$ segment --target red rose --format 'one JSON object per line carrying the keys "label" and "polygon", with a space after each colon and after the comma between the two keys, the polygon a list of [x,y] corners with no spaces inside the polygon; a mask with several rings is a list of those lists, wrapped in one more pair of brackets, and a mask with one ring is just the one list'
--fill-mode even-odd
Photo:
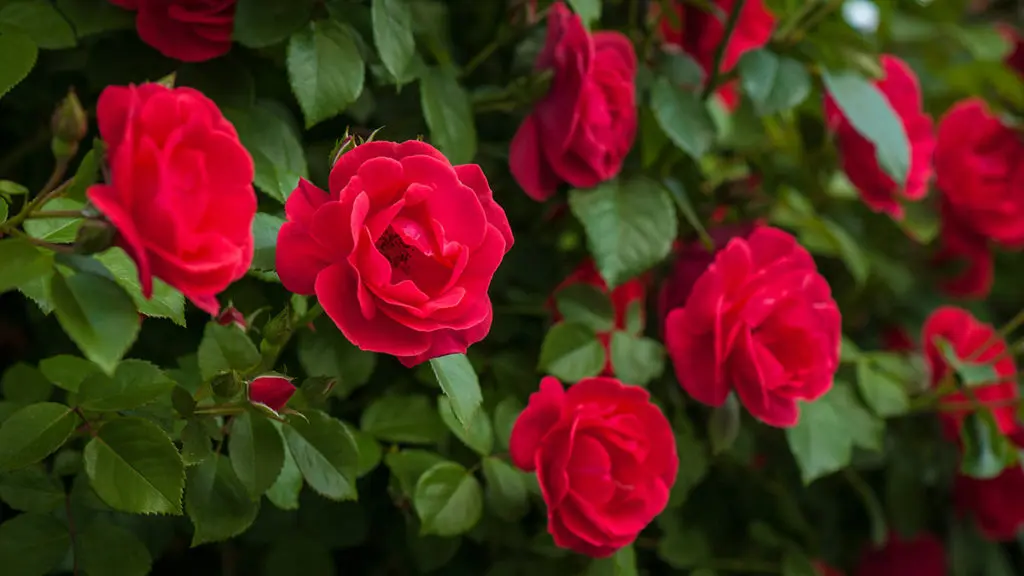
{"label": "red rose", "polygon": [[[679,47],[695,59],[709,77],[714,64],[715,54],[725,35],[725,19],[733,10],[736,0],[712,0],[712,4],[723,14],[722,18],[693,4],[677,0],[673,5],[680,27],[674,27],[672,19],[666,15],[660,17],[660,31],[665,42]],[[720,73],[724,74],[732,70],[746,52],[763,47],[770,39],[774,30],[776,21],[763,0],[748,0],[744,4],[723,56]],[[739,99],[734,84],[728,84],[718,92],[729,109],[734,108]]]}
{"label": "red rose", "polygon": [[286,203],[287,221],[279,232],[275,264],[284,287],[303,296],[315,293],[326,312],[351,342],[362,349],[395,355],[408,367],[437,356],[463,352],[488,333],[493,317],[488,291],[493,274],[514,241],[505,213],[495,201],[483,171],[475,164],[453,166],[437,149],[419,140],[400,143],[373,141],[358,146],[342,155],[332,169],[328,194],[303,179]]}
{"label": "red rose", "polygon": [[296,389],[289,378],[277,376],[262,376],[253,380],[248,386],[248,397],[250,402],[263,404],[278,412],[283,408],[294,393]]}
{"label": "red rose", "polygon": [[922,534],[908,541],[891,532],[889,540],[882,549],[868,549],[862,556],[854,576],[947,576],[947,561],[942,543],[932,535]]}
{"label": "red rose", "polygon": [[1024,38],[1012,27],[1008,25],[1000,25],[999,30],[1010,43],[1012,48],[1005,61],[1006,65],[1020,74],[1024,76]]}
{"label": "red rose", "polygon": [[899,200],[916,201],[926,196],[932,173],[931,159],[936,144],[932,120],[923,110],[921,91],[916,75],[905,62],[893,56],[883,55],[880,61],[886,76],[875,83],[903,125],[910,145],[910,166],[905,185],[899,186],[879,165],[874,144],[860,134],[845,117],[830,95],[825,96],[825,112],[829,125],[835,129],[844,170],[867,206],[877,212],[884,212],[897,219],[903,219],[903,209]]}
{"label": "red rose", "polygon": [[118,243],[135,260],[143,293],[148,298],[152,293],[152,277],[157,277],[179,290],[203,310],[215,315],[220,307],[215,296],[247,272],[253,253],[252,223],[258,206],[252,183],[254,172],[253,162],[234,129],[214,103],[196,90],[185,88],[170,89],[153,83],[136,86],[106,88],[99,98],[97,114],[100,133],[106,144],[111,177],[109,184],[97,184],[88,189],[88,199],[119,230]]}
{"label": "red rose", "polygon": [[637,536],[665,507],[679,467],[674,438],[669,422],[658,408],[650,402],[648,392],[639,387],[623,384],[616,379],[600,377],[581,380],[565,392],[557,378],[545,377],[514,425],[510,440],[510,457],[516,466],[527,472],[535,471],[548,509],[548,529],[557,545],[594,557],[606,557],[635,540]]}
{"label": "red rose", "polygon": [[891,352],[902,353],[907,353],[915,351],[917,346],[903,327],[899,326],[889,326],[883,330],[882,337],[883,345],[883,349]]}
{"label": "red rose", "polygon": [[825,279],[819,274],[811,255],[788,234],[772,227],[759,227],[747,238],[733,238],[695,283],[684,307],[672,310],[666,318],[666,347],[681,385],[697,401],[720,407],[733,389],[752,415],[769,425],[780,427],[795,426],[799,415],[798,400],[815,400],[829,389],[839,364],[840,314]]}
{"label": "red rose", "polygon": [[114,4],[130,10],[138,10],[136,24],[139,35],[142,40],[168,57],[187,62],[200,62],[222,56],[230,50],[234,24],[235,0],[109,0]]}
{"label": "red rose", "polygon": [[[983,404],[998,403],[1002,405],[990,409],[1000,430],[1005,433],[1010,433],[1018,428],[1016,409],[1012,401],[1019,396],[1015,378],[1016,368],[1014,359],[1007,351],[1006,341],[997,334],[991,325],[979,321],[967,311],[960,308],[945,306],[934,311],[925,322],[922,333],[922,342],[925,352],[925,358],[930,371],[932,388],[938,388],[950,373],[951,369],[936,344],[935,338],[940,337],[948,341],[960,360],[984,364],[994,361],[994,368],[1001,381],[986,385],[972,387],[973,396]],[[952,438],[958,438],[960,423],[969,410],[965,409],[958,411],[946,411],[942,413],[947,434]],[[942,395],[941,402],[954,405],[964,405],[972,401],[963,391]]]}
{"label": "red rose", "polygon": [[1013,540],[1024,523],[1024,498],[1020,498],[1024,490],[1024,471],[1018,463],[1007,468],[997,477],[990,479],[979,479],[958,475],[955,482],[954,497],[958,510],[972,516],[981,532],[991,540],[1000,541]]}
{"label": "red rose", "polygon": [[1024,247],[1024,161],[1024,137],[989,112],[984,102],[979,99],[968,99],[957,104],[946,113],[939,125],[934,160],[938,186],[943,194],[941,260],[965,255],[972,264],[959,279],[947,287],[958,296],[983,296],[991,289],[992,258],[986,247],[988,239],[1006,248],[1019,249]]}
{"label": "red rose", "polygon": [[225,309],[217,316],[216,321],[219,324],[223,326],[235,326],[245,332],[248,328],[246,318],[242,313],[232,306]]}
{"label": "red rose", "polygon": [[[635,278],[617,287],[609,295],[606,283],[597,270],[593,261],[589,259],[579,265],[575,271],[555,288],[555,293],[568,286],[580,283],[591,285],[608,295],[611,301],[614,313],[614,330],[625,330],[627,322],[627,313],[631,304],[639,303],[640,316],[642,329],[645,315],[644,305],[646,286],[646,278]],[[614,371],[612,366],[610,347],[611,332],[603,332],[597,334],[605,349],[607,359],[603,375],[613,375]],[[555,308],[554,321],[561,321],[561,316]]]}
{"label": "red rose", "polygon": [[549,11],[546,43],[534,66],[539,70],[552,69],[553,75],[548,94],[537,103],[518,130],[511,143],[509,162],[513,176],[531,198],[542,201],[552,196],[561,181],[578,188],[588,188],[615,177],[634,141],[637,124],[634,80],[638,63],[631,42],[619,32],[598,32],[590,35],[583,26],[579,16],[571,13],[562,2],[556,2]]}

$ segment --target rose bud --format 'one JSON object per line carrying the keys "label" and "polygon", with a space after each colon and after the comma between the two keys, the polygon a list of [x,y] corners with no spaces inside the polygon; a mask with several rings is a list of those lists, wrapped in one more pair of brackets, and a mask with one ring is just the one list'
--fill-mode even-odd
{"label": "rose bud", "polygon": [[288,378],[280,376],[262,376],[253,380],[249,385],[248,391],[249,401],[253,403],[263,404],[277,412],[283,408],[294,393],[296,388]]}

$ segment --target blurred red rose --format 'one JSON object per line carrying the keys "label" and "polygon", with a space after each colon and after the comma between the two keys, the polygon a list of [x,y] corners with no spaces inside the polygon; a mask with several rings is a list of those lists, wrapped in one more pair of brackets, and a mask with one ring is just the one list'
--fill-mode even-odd
{"label": "blurred red rose", "polygon": [[908,333],[903,327],[897,326],[889,326],[883,330],[882,336],[883,344],[883,349],[892,352],[902,353],[905,352],[912,352],[918,348]]}
{"label": "blurred red rose", "polygon": [[903,539],[891,531],[889,541],[881,549],[869,549],[862,554],[859,564],[854,574],[860,576],[947,576],[947,564],[945,552],[942,542],[930,534],[922,534],[908,540]]}
{"label": "blurred red rose", "polygon": [[812,563],[818,576],[844,576],[842,572],[821,561],[816,561]]}
{"label": "blurred red rose", "polygon": [[[673,7],[679,27],[673,26],[673,19],[668,15],[660,15],[660,30],[665,43],[677,46],[695,59],[709,77],[714,63],[715,54],[725,35],[725,20],[732,11],[737,0],[712,0],[711,4],[719,11],[722,17],[693,4],[676,0]],[[770,40],[777,22],[763,0],[748,0],[744,4],[723,56],[720,73],[724,74],[732,70],[746,52],[761,48]],[[719,94],[728,108],[733,109],[739,100],[734,82],[720,89]]]}
{"label": "blurred red rose", "polygon": [[594,557],[606,557],[634,541],[639,533],[664,509],[679,466],[672,429],[662,412],[650,402],[648,392],[640,387],[623,384],[616,379],[600,377],[580,380],[566,392],[557,378],[545,377],[514,425],[510,440],[510,457],[516,466],[527,472],[535,471],[548,509],[548,529],[557,545]]}
{"label": "blurred red rose", "polygon": [[957,508],[972,517],[982,534],[993,541],[1005,541],[1014,539],[1024,522],[1024,470],[1019,463],[1007,467],[998,477],[990,479],[977,479],[962,475],[957,475],[954,491],[954,497]]}
{"label": "blurred red rose", "polygon": [[[597,270],[592,259],[588,259],[583,262],[561,283],[554,289],[554,294],[569,286],[580,283],[587,284],[595,287],[610,298],[614,313],[614,330],[625,330],[627,323],[627,314],[631,304],[638,303],[641,330],[644,325],[646,311],[644,304],[646,289],[646,277],[635,278],[617,287],[609,294],[606,283]],[[611,331],[598,333],[598,338],[605,348],[607,360],[603,374],[609,376],[614,374],[611,358],[610,342]],[[561,321],[561,316],[555,307],[553,320],[557,322]]]}
{"label": "blurred red rose", "polygon": [[825,112],[829,125],[835,129],[844,171],[857,189],[866,205],[874,211],[886,213],[897,219],[903,219],[903,210],[900,200],[915,201],[926,197],[932,174],[932,157],[935,146],[935,137],[932,119],[924,112],[921,91],[917,77],[904,61],[889,55],[883,55],[880,61],[886,76],[875,83],[901,121],[910,143],[910,165],[906,183],[900,187],[879,165],[874,144],[859,133],[845,117],[830,95],[825,96]]}
{"label": "blurred red rose", "polygon": [[733,238],[696,281],[684,307],[673,310],[667,315],[665,331],[666,347],[681,385],[695,400],[719,407],[733,389],[751,414],[767,424],[783,428],[797,424],[799,413],[798,400],[814,400],[828,392],[839,363],[840,338],[840,313],[825,279],[820,275],[810,254],[788,233],[769,227],[759,227],[746,238]]}
{"label": "blurred red rose", "polygon": [[636,56],[631,41],[619,32],[606,31],[589,34],[583,26],[579,16],[571,13],[560,1],[550,7],[546,43],[534,66],[539,70],[553,70],[553,76],[548,94],[538,102],[519,128],[511,142],[509,162],[512,174],[523,190],[532,198],[541,202],[552,196],[562,181],[580,189],[592,187],[617,175],[634,141],[637,124],[635,93]]}
{"label": "blurred red rose", "polygon": [[230,50],[234,25],[235,0],[109,0],[114,4],[130,10],[138,10],[136,25],[140,38],[168,57],[187,62],[201,62],[224,55]]}
{"label": "blurred red rose", "polygon": [[[979,321],[969,312],[958,307],[944,306],[934,311],[925,322],[922,333],[922,342],[933,388],[938,387],[950,373],[951,369],[936,344],[935,338],[940,337],[949,342],[958,357],[963,361],[985,364],[995,360],[994,367],[996,373],[1003,381],[972,387],[972,395],[983,404],[1000,403],[1005,405],[990,408],[1000,431],[1010,433],[1017,429],[1016,406],[1008,403],[1019,396],[1015,378],[1016,368],[1014,358],[1008,354],[1005,340],[999,336],[991,325]],[[942,412],[945,429],[950,438],[959,438],[959,425],[970,409]],[[942,395],[941,403],[960,405],[971,403],[971,399],[961,391]]]}
{"label": "blurred red rose", "polygon": [[983,100],[972,98],[958,103],[947,112],[939,124],[934,160],[938,187],[943,195],[940,262],[964,257],[970,265],[959,277],[944,287],[954,295],[982,297],[991,289],[993,266],[987,241],[993,241],[1005,248],[1018,249],[1024,247],[1024,161],[1024,138],[990,112]]}
{"label": "blurred red rose", "polygon": [[454,166],[435,148],[421,141],[394,142],[370,141],[343,154],[331,170],[329,194],[302,179],[286,204],[287,221],[279,232],[275,266],[286,290],[305,295],[316,294],[325,311],[350,341],[361,349],[395,355],[408,367],[438,356],[462,352],[488,334],[493,317],[488,291],[493,274],[514,241],[505,213],[493,198],[489,185],[478,164]]}
{"label": "blurred red rose", "polygon": [[277,376],[262,376],[255,379],[249,384],[248,392],[249,402],[263,404],[278,412],[283,408],[294,393],[296,389],[289,378]]}
{"label": "blurred red rose", "polygon": [[137,86],[114,86],[103,90],[96,108],[100,133],[106,144],[111,177],[109,184],[95,184],[88,189],[88,199],[119,231],[117,243],[135,260],[144,297],[151,297],[153,276],[176,288],[203,310],[215,316],[220,308],[215,296],[247,272],[253,253],[252,223],[258,206],[252,183],[254,172],[253,161],[239,140],[236,131],[212,101],[192,88],[171,89],[154,83]]}
{"label": "blurred red rose", "polygon": [[1006,65],[1024,76],[1024,38],[1014,27],[1007,25],[1002,25],[999,28],[1004,37],[1011,43],[1011,49],[1005,60]]}

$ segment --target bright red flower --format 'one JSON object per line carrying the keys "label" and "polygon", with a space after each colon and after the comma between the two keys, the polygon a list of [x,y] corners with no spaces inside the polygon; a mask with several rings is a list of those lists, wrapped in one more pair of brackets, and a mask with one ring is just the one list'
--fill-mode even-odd
{"label": "bright red flower", "polygon": [[939,124],[934,161],[938,186],[942,193],[942,249],[939,255],[940,262],[964,257],[969,263],[968,268],[956,279],[944,287],[954,295],[982,297],[991,289],[993,265],[987,242],[991,241],[1005,248],[1018,249],[1024,247],[1024,161],[1024,138],[990,112],[982,100],[973,98],[960,102],[948,111]]}
{"label": "bright red flower", "polygon": [[924,112],[920,86],[917,77],[904,61],[889,55],[883,55],[880,61],[886,77],[876,82],[876,86],[889,103],[902,124],[907,135],[910,146],[910,166],[905,185],[899,186],[879,165],[874,144],[858,133],[829,95],[825,99],[825,112],[829,124],[835,129],[844,170],[850,180],[858,190],[863,201],[874,211],[886,213],[897,219],[903,219],[903,209],[899,201],[915,201],[926,197],[932,174],[932,155],[936,144],[932,119]]}
{"label": "bright red flower", "polygon": [[732,390],[752,415],[771,426],[784,427],[796,425],[799,415],[798,400],[813,401],[827,392],[839,363],[840,339],[840,311],[831,296],[829,284],[818,272],[812,257],[791,235],[772,227],[760,227],[746,238],[733,238],[695,283],[684,307],[673,310],[667,316],[665,329],[666,347],[681,385],[697,401],[720,407]]}
{"label": "bright red flower", "polygon": [[1006,468],[998,477],[990,479],[977,479],[962,475],[957,475],[954,491],[954,499],[959,510],[973,517],[980,531],[988,538],[995,541],[1013,540],[1024,523],[1024,500],[1021,496],[1024,492],[1024,471],[1019,463]]}
{"label": "bright red flower", "polygon": [[670,490],[675,481],[679,465],[672,429],[664,415],[650,400],[647,390],[604,377],[582,379],[565,392],[557,378],[545,377],[514,425],[510,440],[510,455],[513,463],[522,470],[536,473],[548,511],[548,529],[557,545],[594,557],[606,557],[635,540],[637,536],[667,505]]}
{"label": "bright red flower", "polygon": [[296,390],[290,379],[278,376],[262,376],[253,380],[248,387],[249,402],[263,404],[278,412],[285,406]]}
{"label": "bright red flower", "polygon": [[285,288],[300,295],[316,294],[325,311],[350,341],[361,349],[395,355],[408,367],[438,356],[462,352],[489,333],[493,309],[487,292],[493,275],[514,240],[505,213],[493,198],[489,185],[478,164],[454,166],[435,148],[421,141],[393,142],[371,141],[344,153],[331,170],[329,194],[302,179],[286,204],[287,221],[279,232],[275,266]]}
{"label": "bright red flower", "polygon": [[562,2],[557,2],[549,10],[546,43],[535,64],[537,70],[552,70],[553,75],[549,91],[535,106],[519,128],[511,143],[509,160],[512,173],[518,183],[531,198],[542,202],[552,196],[562,181],[580,189],[592,187],[616,176],[634,141],[637,124],[635,94],[636,56],[631,42],[622,33],[609,31],[589,34],[583,26],[579,16],[571,13]]}
{"label": "bright red flower", "polygon": [[109,184],[95,184],[88,189],[88,199],[119,230],[118,242],[136,263],[143,294],[150,298],[154,275],[177,289],[203,310],[216,315],[220,307],[215,296],[247,272],[253,253],[252,223],[258,204],[252,184],[254,172],[253,160],[238,139],[236,131],[212,101],[192,88],[171,89],[154,83],[137,86],[112,86],[102,92],[96,109],[100,133],[106,144],[111,177]]}
{"label": "bright red flower", "polygon": [[136,25],[140,38],[168,57],[187,62],[198,62],[212,59],[226,54],[231,48],[236,0],[108,0],[113,4],[131,10],[138,10]]}
{"label": "bright red flower", "polygon": [[868,549],[862,555],[854,576],[947,576],[947,560],[942,542],[930,534],[922,534],[906,541],[891,531],[889,541],[881,549]]}
{"label": "bright red flower", "polygon": [[[938,387],[952,371],[935,342],[937,336],[949,342],[958,357],[964,361],[985,364],[994,361],[994,369],[1001,381],[986,385],[972,387],[973,396],[983,404],[998,403],[1004,404],[990,409],[999,428],[1004,433],[1010,433],[1018,428],[1015,406],[1006,404],[1019,396],[1015,379],[1016,365],[1012,355],[1008,354],[1005,340],[999,336],[991,325],[979,321],[969,312],[958,307],[945,306],[934,311],[926,321],[922,331],[922,343],[930,372],[932,388]],[[950,438],[958,438],[960,424],[969,411],[965,409],[958,411],[943,411],[942,415],[946,432]],[[941,402],[956,405],[970,404],[971,399],[961,391],[942,396]]]}

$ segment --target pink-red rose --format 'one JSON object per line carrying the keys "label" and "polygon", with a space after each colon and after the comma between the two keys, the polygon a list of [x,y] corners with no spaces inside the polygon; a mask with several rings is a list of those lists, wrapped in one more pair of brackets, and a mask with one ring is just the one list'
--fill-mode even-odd
{"label": "pink-red rose", "polygon": [[477,164],[454,166],[435,148],[419,140],[400,143],[373,141],[358,146],[342,155],[331,170],[328,194],[303,179],[286,203],[287,221],[279,232],[275,266],[284,286],[294,293],[317,296],[325,311],[352,343],[364,350],[395,355],[408,367],[443,354],[461,353],[488,333],[493,318],[488,289],[494,272],[514,241],[505,213],[494,200],[486,178]]}
{"label": "pink-red rose", "polygon": [[263,404],[278,412],[283,408],[294,393],[296,389],[289,378],[278,376],[262,376],[253,380],[248,386],[248,397],[250,402]]}
{"label": "pink-red rose", "polygon": [[236,0],[108,0],[114,4],[129,10],[137,10],[136,26],[141,39],[168,57],[187,62],[198,62],[212,59],[226,54],[230,49],[233,30]]}
{"label": "pink-red rose", "polygon": [[548,529],[557,545],[594,557],[606,557],[635,540],[637,536],[665,507],[679,467],[672,429],[662,412],[650,402],[648,393],[642,388],[623,384],[616,379],[600,377],[580,380],[566,392],[557,378],[545,377],[514,425],[510,440],[510,455],[513,463],[523,471],[535,472],[548,510]]}
{"label": "pink-red rose", "polygon": [[880,60],[885,76],[874,83],[889,103],[903,126],[910,145],[910,165],[906,182],[899,186],[878,164],[875,145],[855,130],[829,94],[825,99],[825,111],[828,122],[835,130],[844,171],[859,193],[866,205],[874,211],[886,213],[897,219],[902,219],[904,213],[900,201],[916,201],[926,196],[932,173],[932,155],[936,144],[932,120],[923,110],[921,90],[916,75],[905,62],[893,56],[885,55]]}
{"label": "pink-red rose", "polygon": [[110,182],[89,187],[88,199],[119,230],[118,242],[136,263],[143,294],[150,298],[154,276],[173,286],[203,310],[215,315],[220,309],[215,296],[247,272],[253,253],[252,223],[258,206],[252,183],[254,171],[252,159],[239,140],[235,130],[212,101],[191,88],[172,89],[153,83],[126,87],[108,87],[101,95],[96,109],[100,133],[107,146]]}
{"label": "pink-red rose", "polygon": [[957,508],[963,513],[970,515],[983,535],[994,541],[1013,540],[1024,523],[1024,470],[1018,462],[1006,468],[998,477],[990,479],[979,479],[961,475],[957,476],[954,489],[954,498]]}
{"label": "pink-red rose", "polygon": [[839,363],[840,334],[840,313],[826,281],[818,272],[811,256],[791,235],[772,227],[760,227],[746,238],[732,238],[696,282],[684,306],[668,313],[665,329],[666,347],[681,385],[696,400],[714,406],[721,406],[733,390],[752,416],[772,426],[785,427],[796,425],[799,415],[798,400],[816,400],[830,388]]}
{"label": "pink-red rose", "polygon": [[854,576],[947,576],[947,564],[945,552],[942,542],[930,534],[922,534],[910,539],[903,539],[893,532],[888,541],[881,549],[868,549],[862,555]]}
{"label": "pink-red rose", "polygon": [[991,288],[993,273],[992,257],[988,246],[989,240],[1005,248],[1018,249],[1024,247],[1024,161],[1024,137],[990,112],[983,100],[972,98],[958,103],[947,112],[939,124],[934,159],[938,187],[942,193],[942,249],[939,260],[966,259],[969,265],[961,275],[944,287],[956,296],[984,296]]}
{"label": "pink-red rose", "polygon": [[546,43],[535,64],[537,70],[551,70],[553,74],[549,91],[526,118],[511,141],[510,169],[518,183],[531,198],[542,201],[552,196],[560,183],[566,182],[576,188],[589,188],[616,176],[634,141],[637,124],[635,93],[636,56],[631,42],[619,32],[606,31],[590,34],[583,26],[579,16],[571,13],[562,2],[556,2],[549,11]]}
{"label": "pink-red rose", "polygon": [[[695,59],[709,77],[713,67],[716,53],[725,36],[724,19],[692,3],[676,0],[673,5],[678,26],[673,25],[673,19],[668,15],[660,16],[660,31],[665,42],[678,47]],[[746,52],[763,47],[770,39],[775,27],[776,19],[766,7],[764,0],[749,0],[744,3],[735,28],[730,36],[722,60],[720,73],[724,74],[732,70]],[[733,83],[722,88],[719,93],[726,105],[732,109],[738,102],[738,95]],[[723,14],[729,15],[738,0],[712,0],[711,4]]]}
{"label": "pink-red rose", "polygon": [[[606,283],[597,270],[593,261],[589,259],[580,264],[575,271],[554,289],[555,295],[562,289],[575,284],[581,283],[593,286],[608,296],[612,304],[614,315],[614,330],[625,330],[627,326],[627,317],[631,307],[636,307],[641,331],[644,325],[646,312],[644,303],[646,288],[646,278],[635,278],[617,287],[609,295]],[[611,357],[610,344],[612,331],[597,334],[605,349],[607,359],[603,374],[609,376],[614,374]],[[562,319],[556,308],[553,321],[557,322]]]}

